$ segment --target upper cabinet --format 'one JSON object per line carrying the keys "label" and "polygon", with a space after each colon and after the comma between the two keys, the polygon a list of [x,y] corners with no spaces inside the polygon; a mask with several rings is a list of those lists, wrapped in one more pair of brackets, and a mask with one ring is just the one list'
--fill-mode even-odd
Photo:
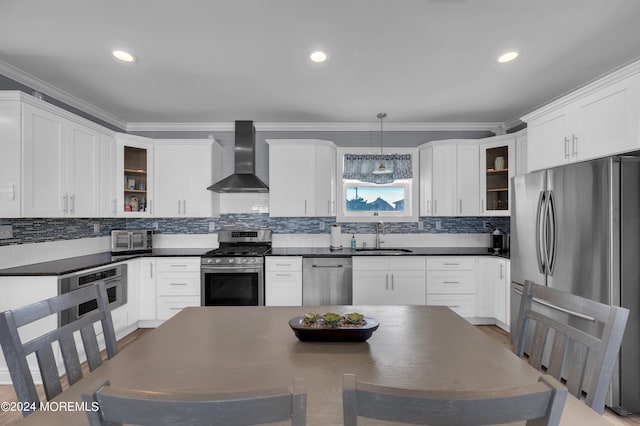
{"label": "upper cabinet", "polygon": [[116,138],[116,208],[119,216],[151,216],[153,209],[153,153],[153,140],[141,137],[122,134],[118,134]]}
{"label": "upper cabinet", "polygon": [[99,133],[95,130],[30,104],[22,103],[23,193],[23,208],[22,215],[26,217],[99,217],[99,156],[100,152]]}
{"label": "upper cabinet", "polygon": [[528,167],[531,171],[553,167],[576,161],[581,161],[638,150],[640,146],[640,132],[638,124],[640,117],[640,76],[637,63],[587,86],[548,105],[522,118],[528,125]]}
{"label": "upper cabinet", "polygon": [[480,146],[480,196],[481,212],[483,215],[496,216],[509,216],[511,203],[509,189],[511,178],[515,176],[515,137],[507,135],[484,139]]}
{"label": "upper cabinet", "polygon": [[336,146],[332,142],[319,140],[302,140],[267,140],[269,147],[269,211],[271,217],[311,217],[336,216]]}
{"label": "upper cabinet", "polygon": [[479,149],[477,141],[457,140],[432,142],[420,147],[420,192],[421,196],[420,207],[420,214],[427,216],[477,216],[479,212],[479,188],[478,179]]}
{"label": "upper cabinet", "polygon": [[116,154],[116,142],[114,136],[102,134],[100,137],[100,211],[100,217],[115,217],[117,213],[116,184],[115,162]]}
{"label": "upper cabinet", "polygon": [[152,214],[157,217],[211,217],[215,215],[214,206],[214,199],[216,194],[206,188],[219,178],[218,167],[213,166],[220,158],[222,146],[212,140],[182,140],[180,141],[157,141],[154,148],[154,168],[155,172],[154,181],[156,186],[155,197],[155,210]]}

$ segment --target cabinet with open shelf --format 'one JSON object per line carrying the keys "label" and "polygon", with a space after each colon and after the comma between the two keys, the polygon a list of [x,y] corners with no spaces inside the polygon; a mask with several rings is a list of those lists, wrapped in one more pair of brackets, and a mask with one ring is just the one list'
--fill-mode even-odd
{"label": "cabinet with open shelf", "polygon": [[480,178],[481,209],[483,215],[508,216],[510,213],[510,180],[515,174],[515,163],[514,159],[515,149],[515,139],[509,135],[496,137],[480,145]]}
{"label": "cabinet with open shelf", "polygon": [[118,155],[117,174],[118,180],[117,189],[117,211],[119,216],[150,216],[152,212],[152,201],[153,151],[153,141],[140,137],[133,137],[129,135],[118,135],[117,140]]}

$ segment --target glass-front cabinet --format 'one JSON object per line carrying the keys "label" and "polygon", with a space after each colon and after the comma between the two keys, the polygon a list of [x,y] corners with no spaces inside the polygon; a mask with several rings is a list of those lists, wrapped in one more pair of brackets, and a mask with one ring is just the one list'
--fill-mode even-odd
{"label": "glass-front cabinet", "polygon": [[152,215],[153,201],[153,145],[151,141],[141,137],[135,137],[128,135],[117,135],[117,156],[118,160],[117,171],[117,208],[118,216],[148,216]]}
{"label": "glass-front cabinet", "polygon": [[511,200],[510,197],[510,182],[512,177],[515,176],[515,140],[510,134],[493,138],[491,142],[482,143],[480,146],[480,174],[481,214],[488,216],[506,216],[510,215]]}

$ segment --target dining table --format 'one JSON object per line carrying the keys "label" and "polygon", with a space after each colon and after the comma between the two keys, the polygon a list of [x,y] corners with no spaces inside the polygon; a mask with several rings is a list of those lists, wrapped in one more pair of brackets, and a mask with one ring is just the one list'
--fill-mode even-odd
{"label": "dining table", "polygon": [[[86,425],[88,421],[80,403],[83,393],[92,393],[107,380],[115,387],[174,392],[244,391],[290,386],[297,377],[303,380],[307,394],[307,424],[313,426],[334,426],[343,424],[342,409],[342,382],[344,373],[354,373],[359,381],[397,387],[439,390],[478,390],[503,388],[536,382],[542,373],[445,306],[374,306],[222,307],[187,307],[164,323],[127,346],[114,357],[57,396],[51,409],[38,411],[21,420],[20,425]],[[310,312],[346,314],[356,312],[380,325],[366,341],[300,341],[289,325],[290,320]],[[562,412],[561,425],[609,425],[608,421],[570,394]],[[392,424],[363,418],[360,425]]]}

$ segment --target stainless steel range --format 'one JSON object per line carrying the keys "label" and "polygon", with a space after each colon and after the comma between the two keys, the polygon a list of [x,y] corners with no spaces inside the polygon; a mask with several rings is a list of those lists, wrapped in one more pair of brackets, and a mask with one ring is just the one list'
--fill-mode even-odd
{"label": "stainless steel range", "polygon": [[264,306],[264,256],[270,252],[271,248],[272,234],[271,230],[229,230],[218,232],[219,248],[208,252],[202,256],[201,264],[202,306]]}

